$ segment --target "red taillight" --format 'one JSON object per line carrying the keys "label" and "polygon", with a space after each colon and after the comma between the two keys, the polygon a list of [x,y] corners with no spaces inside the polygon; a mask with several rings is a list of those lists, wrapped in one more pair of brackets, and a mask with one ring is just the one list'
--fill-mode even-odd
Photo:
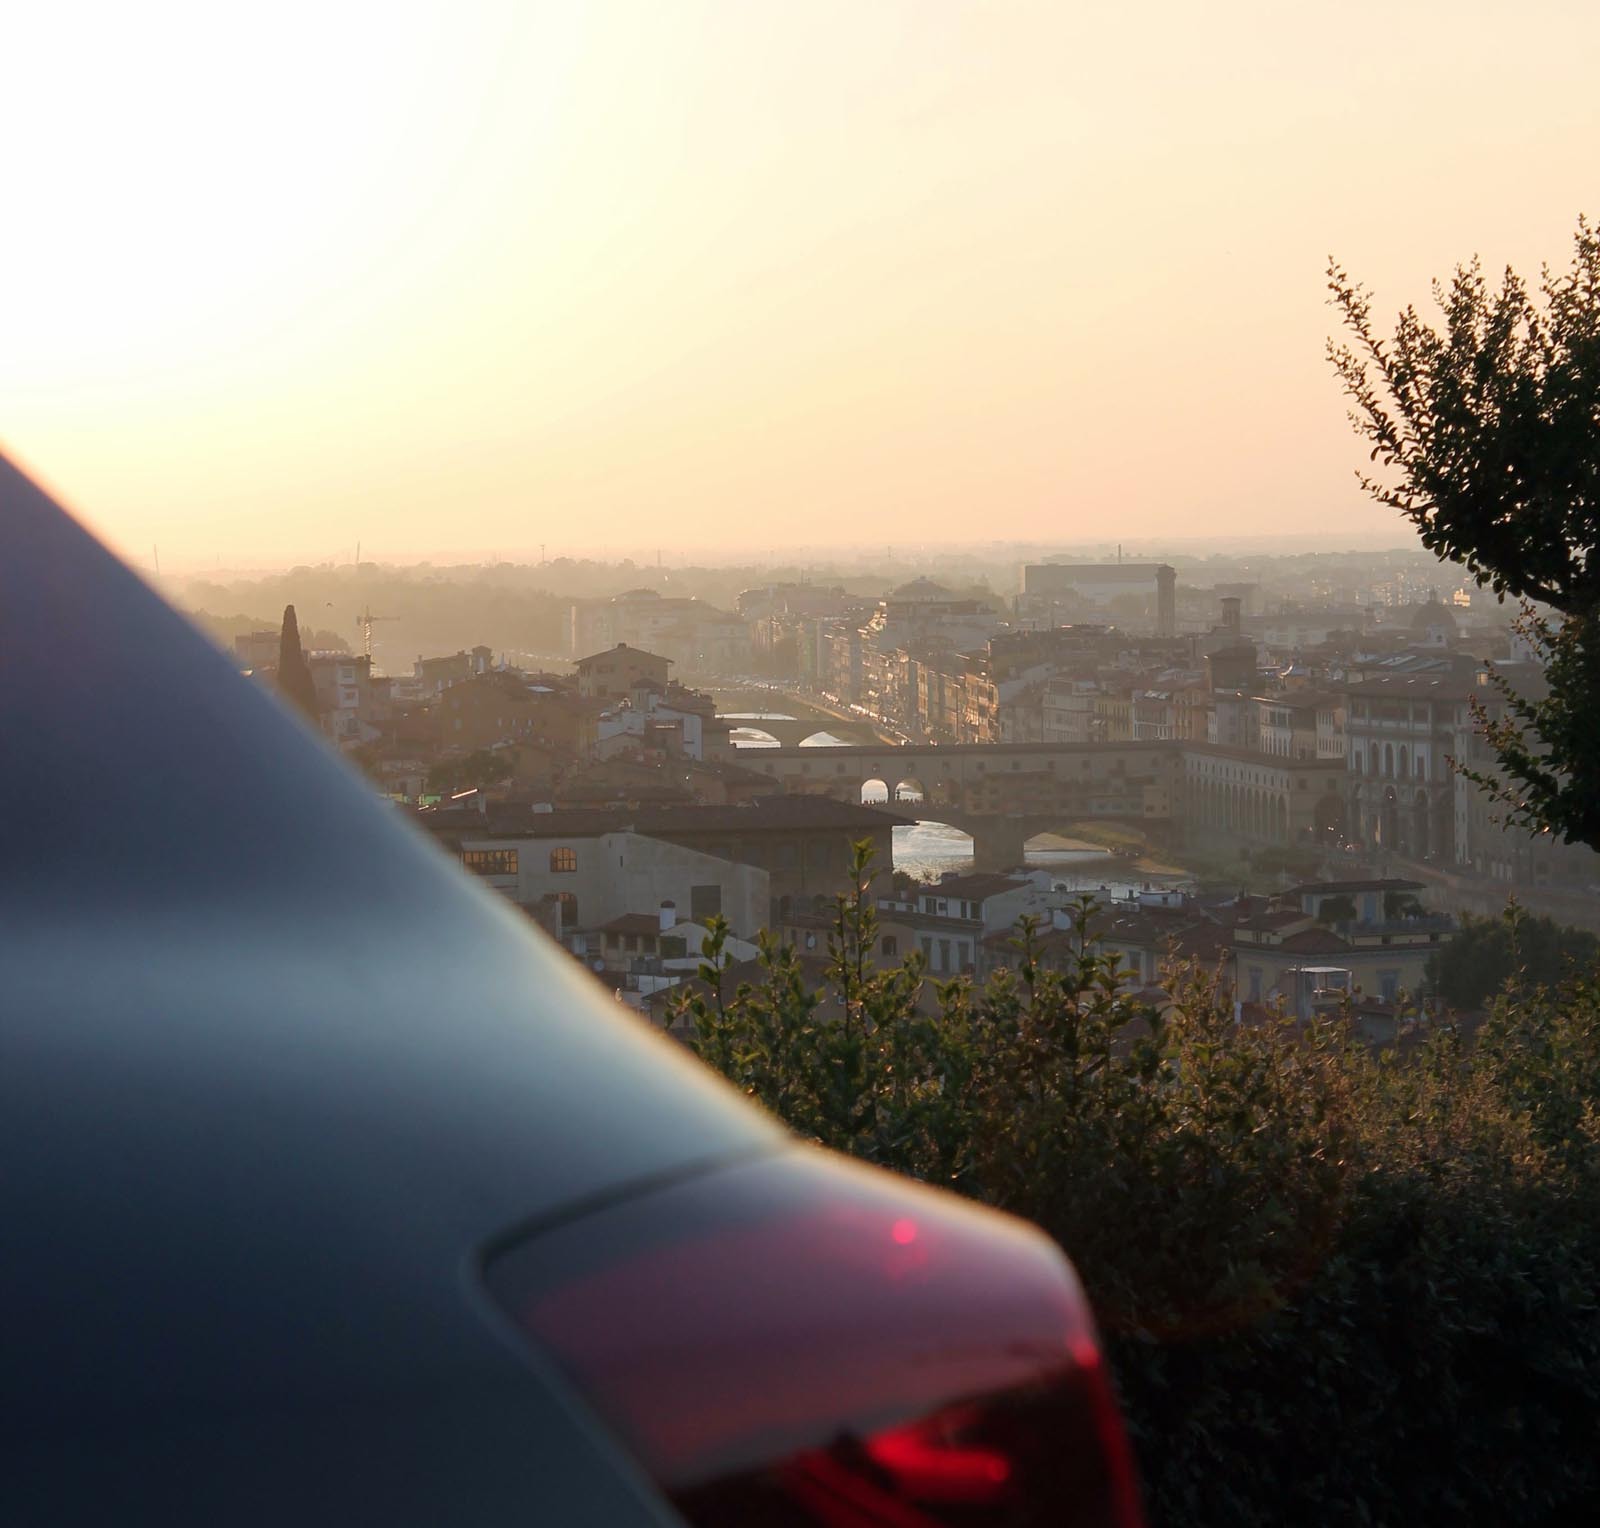
{"label": "red taillight", "polygon": [[941,1528],[945,1525],[1091,1524],[1135,1528],[1140,1521],[1130,1455],[1081,1292],[1062,1256],[1037,1231],[959,1200],[817,1152],[801,1150],[695,1179],[554,1228],[493,1258],[486,1277],[496,1300],[550,1353],[696,1528],[754,1524],[818,1528]]}

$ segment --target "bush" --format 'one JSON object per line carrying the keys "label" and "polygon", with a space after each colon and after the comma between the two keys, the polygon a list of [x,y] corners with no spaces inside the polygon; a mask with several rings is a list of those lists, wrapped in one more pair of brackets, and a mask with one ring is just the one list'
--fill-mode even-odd
{"label": "bush", "polygon": [[1600,1122],[1600,996],[1593,987],[1497,1008],[1471,1051],[1446,1030],[1404,1063],[1353,1044],[1342,1018],[1240,1026],[1207,971],[1174,970],[1165,1015],[1126,997],[1115,964],[1087,941],[1088,907],[1080,912],[1080,956],[1047,971],[1025,926],[1014,963],[979,989],[961,979],[940,987],[937,1017],[917,1014],[921,957],[879,973],[867,961],[875,930],[864,853],[856,864],[857,893],[836,903],[826,1018],[791,949],[763,942],[764,981],[723,992],[714,967],[724,931],[714,928],[702,972],[711,994],[683,999],[700,1055],[804,1136],[1037,1220],[1069,1250],[1092,1297],[1122,1390],[1154,1524],[1543,1523],[1600,1485],[1600,1311]]}
{"label": "bush", "polygon": [[1442,999],[1456,1009],[1477,1011],[1510,983],[1522,988],[1562,983],[1575,972],[1593,968],[1600,957],[1600,939],[1585,931],[1560,925],[1546,916],[1530,916],[1511,901],[1505,916],[1489,919],[1465,918],[1461,930],[1430,959],[1429,980]]}

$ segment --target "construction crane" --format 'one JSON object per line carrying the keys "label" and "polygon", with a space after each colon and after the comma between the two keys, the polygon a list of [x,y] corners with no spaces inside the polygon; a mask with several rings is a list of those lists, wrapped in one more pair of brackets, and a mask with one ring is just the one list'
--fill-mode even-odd
{"label": "construction crane", "polygon": [[395,617],[376,615],[370,612],[370,604],[358,617],[358,626],[362,632],[364,656],[370,660],[372,656],[372,628],[375,623],[383,621],[392,621],[400,618]]}

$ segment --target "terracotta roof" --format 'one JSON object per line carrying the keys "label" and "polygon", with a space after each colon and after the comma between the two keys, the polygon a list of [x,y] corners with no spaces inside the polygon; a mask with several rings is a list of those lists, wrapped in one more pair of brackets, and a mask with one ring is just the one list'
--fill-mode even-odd
{"label": "terracotta roof", "polygon": [[979,873],[954,876],[937,882],[919,885],[915,890],[919,897],[930,895],[980,901],[994,895],[1026,888],[1030,883],[1020,878],[996,873]]}
{"label": "terracotta roof", "polygon": [[576,660],[574,667],[580,671],[602,658],[624,653],[631,657],[637,657],[659,663],[670,664],[671,660],[643,649],[630,646],[626,643],[619,643],[612,648]]}
{"label": "terracotta roof", "polygon": [[1309,915],[1298,909],[1282,909],[1258,913],[1241,920],[1234,925],[1238,929],[1256,932],[1273,932],[1306,921]]}
{"label": "terracotta roof", "polygon": [[1284,952],[1298,954],[1335,954],[1349,951],[1351,947],[1349,943],[1331,930],[1320,928],[1311,928],[1287,935],[1281,940],[1278,948]]}
{"label": "terracotta roof", "polygon": [[1289,897],[1298,897],[1308,895],[1333,895],[1369,892],[1414,892],[1424,890],[1424,883],[1396,878],[1338,881],[1317,881],[1299,884],[1288,889],[1283,895]]}

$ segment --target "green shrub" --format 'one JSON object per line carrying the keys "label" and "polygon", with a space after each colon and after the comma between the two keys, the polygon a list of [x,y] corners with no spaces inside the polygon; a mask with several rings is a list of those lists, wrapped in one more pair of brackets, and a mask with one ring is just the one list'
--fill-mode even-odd
{"label": "green shrub", "polygon": [[826,1009],[788,947],[763,943],[764,980],[723,992],[714,968],[724,930],[714,928],[702,972],[711,992],[682,1000],[701,1056],[804,1136],[1037,1220],[1070,1252],[1093,1299],[1122,1391],[1154,1525],[1547,1523],[1600,1486],[1600,1117],[1600,996],[1593,987],[1498,1006],[1473,1049],[1445,1030],[1404,1063],[1354,1044],[1341,1017],[1240,1026],[1209,972],[1174,970],[1165,1016],[1126,997],[1113,960],[1083,938],[1065,969],[1043,969],[1025,927],[1014,964],[979,989],[961,980],[940,987],[937,1017],[918,1015],[921,957],[880,973],[867,960],[875,932],[864,852],[856,865],[857,893],[837,901]]}
{"label": "green shrub", "polygon": [[1593,968],[1600,957],[1600,940],[1592,933],[1560,925],[1547,916],[1528,915],[1511,900],[1504,916],[1495,918],[1465,918],[1461,929],[1430,959],[1429,979],[1440,996],[1451,1006],[1463,1010],[1478,1010],[1511,982],[1522,988],[1561,983],[1575,972]]}

